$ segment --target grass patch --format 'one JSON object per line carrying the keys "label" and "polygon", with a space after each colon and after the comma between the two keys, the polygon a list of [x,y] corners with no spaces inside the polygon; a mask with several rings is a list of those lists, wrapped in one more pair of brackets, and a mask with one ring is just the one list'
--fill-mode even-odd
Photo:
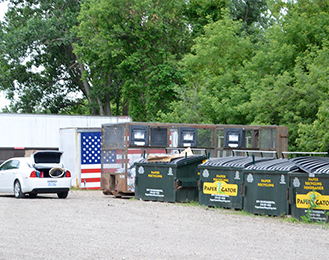
{"label": "grass patch", "polygon": [[313,222],[305,221],[304,222],[303,218],[300,220],[290,216],[292,215],[287,215],[283,214],[279,216],[270,216],[262,214],[263,215],[258,215],[242,210],[238,209],[224,208],[213,206],[199,205],[199,203],[194,201],[188,202],[189,201],[182,203],[175,202],[177,203],[175,204],[182,206],[201,207],[205,209],[205,210],[214,211],[218,210],[219,212],[223,214],[228,214],[246,216],[256,218],[271,218],[279,221],[288,223],[299,224],[316,225],[321,227],[326,230],[329,229],[329,223],[323,222]]}
{"label": "grass patch", "polygon": [[189,206],[196,207],[200,206],[198,202],[196,201],[185,201],[187,202],[180,203],[176,202],[176,204],[179,204],[183,206]]}
{"label": "grass patch", "polygon": [[69,189],[72,191],[97,191],[102,192],[104,191],[93,189],[88,189],[82,188],[78,188],[74,186],[73,186]]}
{"label": "grass patch", "polygon": [[[310,221],[310,217],[309,216],[305,216],[301,217],[301,220],[300,220],[284,213],[279,216],[270,216],[263,214],[254,214],[240,209],[228,208],[224,208],[213,206],[199,205],[199,201],[188,201],[186,198],[186,201],[182,203],[178,202],[175,202],[176,205],[187,207],[200,207],[210,211],[218,211],[223,214],[228,214],[246,216],[256,218],[271,218],[279,221],[288,223],[299,224],[316,225],[321,227],[326,230],[329,229],[329,223],[327,222],[316,222]],[[127,199],[135,201],[139,201],[140,200],[134,197],[130,197]],[[72,187],[71,190],[86,190],[84,189],[77,189],[74,187]],[[327,214],[329,219],[329,211]],[[166,203],[170,203],[168,202],[163,202]],[[160,201],[156,201],[154,202],[158,202]]]}

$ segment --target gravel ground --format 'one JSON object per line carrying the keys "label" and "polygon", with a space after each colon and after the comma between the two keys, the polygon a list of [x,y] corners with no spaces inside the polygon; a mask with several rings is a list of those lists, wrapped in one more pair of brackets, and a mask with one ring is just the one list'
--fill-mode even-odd
{"label": "gravel ground", "polygon": [[183,204],[138,201],[130,199],[118,199],[111,196],[105,196],[99,191],[71,191],[67,199],[63,200],[54,195],[39,196],[34,199],[16,199],[12,196],[0,194],[0,235],[0,259],[125,259],[248,259],[328,259],[329,251],[329,231],[321,225],[288,222],[272,217],[251,216],[231,210],[211,209]]}

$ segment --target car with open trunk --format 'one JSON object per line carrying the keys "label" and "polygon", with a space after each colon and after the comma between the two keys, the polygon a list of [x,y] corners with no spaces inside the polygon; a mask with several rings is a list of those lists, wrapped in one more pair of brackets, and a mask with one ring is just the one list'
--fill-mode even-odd
{"label": "car with open trunk", "polygon": [[16,198],[23,198],[26,194],[30,197],[35,197],[41,193],[56,193],[58,197],[63,199],[67,197],[71,186],[71,172],[65,168],[61,160],[62,153],[64,152],[48,150],[46,151],[38,151],[34,153],[29,157],[16,157],[7,160],[0,165],[0,192],[5,193],[13,193]]}

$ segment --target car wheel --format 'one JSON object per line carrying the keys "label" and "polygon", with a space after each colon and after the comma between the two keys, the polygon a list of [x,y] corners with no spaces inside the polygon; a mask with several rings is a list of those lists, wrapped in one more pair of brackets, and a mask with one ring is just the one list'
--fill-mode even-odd
{"label": "car wheel", "polygon": [[68,195],[68,191],[64,192],[61,192],[57,193],[58,198],[65,199]]}
{"label": "car wheel", "polygon": [[17,180],[16,182],[15,180],[14,189],[14,196],[17,198],[21,198],[25,197],[24,193],[22,193],[20,182]]}

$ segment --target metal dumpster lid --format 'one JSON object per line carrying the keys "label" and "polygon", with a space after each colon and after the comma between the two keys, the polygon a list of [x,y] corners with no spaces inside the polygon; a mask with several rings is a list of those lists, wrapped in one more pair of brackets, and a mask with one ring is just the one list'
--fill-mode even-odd
{"label": "metal dumpster lid", "polygon": [[307,157],[298,157],[291,159],[300,169],[308,173],[318,173],[316,174],[327,173],[329,170],[329,157],[323,157],[309,156]]}
{"label": "metal dumpster lid", "polygon": [[147,159],[142,159],[136,163],[154,164],[165,165],[171,164],[176,165],[187,162],[188,163],[192,162],[199,159],[200,160],[206,159],[207,158],[203,155],[192,155],[194,156],[184,157],[178,158],[173,160],[169,162],[148,162]]}
{"label": "metal dumpster lid", "polygon": [[247,170],[255,170],[274,171],[293,171],[298,169],[298,168],[295,163],[287,159],[275,159],[277,160],[273,160],[264,162],[260,162],[253,165],[248,166],[246,169]]}
{"label": "metal dumpster lid", "polygon": [[324,165],[326,166],[323,166],[319,168],[314,171],[315,174],[329,174],[329,165]]}
{"label": "metal dumpster lid", "polygon": [[250,165],[254,162],[273,160],[275,158],[267,157],[254,157],[254,160],[252,157],[244,156],[232,156],[228,157],[224,157],[209,160],[201,165],[205,166],[209,166],[226,167],[246,167]]}

